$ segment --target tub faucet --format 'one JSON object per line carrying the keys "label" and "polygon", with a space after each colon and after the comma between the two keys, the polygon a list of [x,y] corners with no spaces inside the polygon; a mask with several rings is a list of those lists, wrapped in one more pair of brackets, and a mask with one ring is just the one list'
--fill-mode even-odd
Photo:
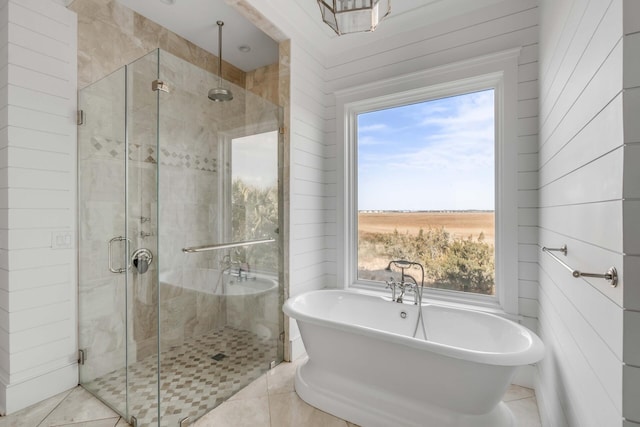
{"label": "tub faucet", "polygon": [[399,303],[403,303],[403,299],[405,292],[413,292],[416,297],[414,300],[414,304],[417,305],[418,303],[418,295],[417,293],[418,285],[414,278],[410,276],[405,274],[405,278],[409,278],[414,281],[413,283],[404,281],[399,282],[394,285],[400,290],[400,294],[394,300]]}
{"label": "tub faucet", "polygon": [[386,288],[390,288],[392,292],[392,301],[400,303],[403,303],[403,298],[406,291],[410,291],[414,290],[416,285],[412,283],[409,283],[401,281],[395,281],[392,276],[389,281],[386,282]]}
{"label": "tub faucet", "polygon": [[223,273],[227,273],[231,276],[235,276],[240,277],[241,275],[241,262],[237,260],[232,259],[231,255],[225,254],[220,262],[220,266]]}
{"label": "tub faucet", "polygon": [[[400,281],[397,281],[392,277],[386,282],[387,288],[391,288],[392,292],[392,301],[402,303],[405,292],[409,291],[414,293],[414,305],[421,305],[422,289],[424,282],[424,268],[420,263],[403,260],[391,260],[385,269],[387,271],[392,271],[391,267],[394,266],[402,271]],[[419,283],[414,277],[409,274],[405,273],[405,270],[414,267],[419,267],[422,274],[421,282]],[[400,294],[396,295],[398,289]],[[411,281],[407,281],[408,278]]]}
{"label": "tub faucet", "polygon": [[238,281],[245,281],[249,280],[250,267],[248,263],[244,262],[238,262],[236,266],[237,269],[234,273],[233,270],[230,274],[238,277]]}

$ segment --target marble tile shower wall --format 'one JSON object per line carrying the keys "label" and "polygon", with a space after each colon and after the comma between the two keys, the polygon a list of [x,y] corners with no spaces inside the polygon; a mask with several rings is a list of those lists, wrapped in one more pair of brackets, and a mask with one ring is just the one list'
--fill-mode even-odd
{"label": "marble tile shower wall", "polygon": [[[68,8],[76,12],[78,16],[78,87],[82,88],[97,81],[112,72],[157,48],[165,50],[201,68],[213,71],[217,69],[217,57],[165,28],[142,16],[115,0],[73,0]],[[243,71],[223,60],[223,78],[240,85],[244,85],[245,75]]]}

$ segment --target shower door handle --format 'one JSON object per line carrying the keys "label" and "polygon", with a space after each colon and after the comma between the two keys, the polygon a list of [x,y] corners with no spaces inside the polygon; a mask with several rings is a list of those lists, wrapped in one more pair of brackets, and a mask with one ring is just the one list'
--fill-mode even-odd
{"label": "shower door handle", "polygon": [[109,269],[112,273],[116,273],[118,274],[126,272],[131,266],[130,260],[129,259],[126,268],[113,268],[113,262],[112,250],[114,242],[120,242],[125,241],[125,252],[127,252],[127,249],[131,242],[130,239],[122,236],[118,236],[113,238],[109,241],[108,248],[108,263]]}

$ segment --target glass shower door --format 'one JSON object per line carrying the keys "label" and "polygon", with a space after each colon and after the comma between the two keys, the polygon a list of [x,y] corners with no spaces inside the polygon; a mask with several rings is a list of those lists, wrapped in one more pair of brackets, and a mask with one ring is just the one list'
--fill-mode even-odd
{"label": "glass shower door", "polygon": [[78,126],[79,273],[79,347],[81,352],[80,381],[83,387],[104,401],[123,416],[128,417],[127,406],[127,381],[126,377],[128,332],[127,287],[128,245],[126,229],[126,96],[125,92],[126,68],[122,68],[98,82],[80,91],[78,95],[79,108],[84,112],[84,124]]}
{"label": "glass shower door", "polygon": [[155,51],[84,89],[78,93],[79,108],[84,112],[84,123],[78,127],[79,293],[79,347],[81,351],[80,384],[130,421],[137,421],[138,425],[153,425],[158,423],[158,351],[157,232],[157,163],[156,159],[158,94],[152,85],[158,74],[158,53]]}

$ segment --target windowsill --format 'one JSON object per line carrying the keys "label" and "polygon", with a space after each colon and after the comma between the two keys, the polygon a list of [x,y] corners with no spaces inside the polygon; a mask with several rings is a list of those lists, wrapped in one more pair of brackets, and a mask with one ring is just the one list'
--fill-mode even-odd
{"label": "windowsill", "polygon": [[[487,298],[481,295],[457,295],[459,292],[449,292],[435,291],[425,288],[422,300],[422,305],[432,304],[467,310],[473,310],[496,315],[519,323],[524,317],[506,312],[504,310],[495,299]],[[357,283],[346,289],[369,295],[380,297],[391,302],[391,294],[389,290],[383,289],[377,285],[369,285]],[[404,300],[404,304],[414,305],[414,300],[413,295],[405,295]]]}

